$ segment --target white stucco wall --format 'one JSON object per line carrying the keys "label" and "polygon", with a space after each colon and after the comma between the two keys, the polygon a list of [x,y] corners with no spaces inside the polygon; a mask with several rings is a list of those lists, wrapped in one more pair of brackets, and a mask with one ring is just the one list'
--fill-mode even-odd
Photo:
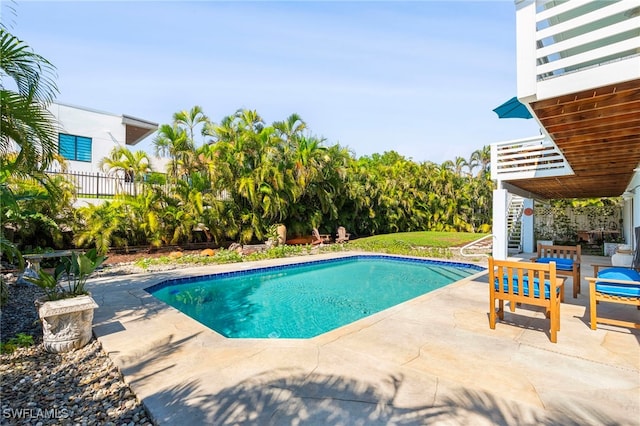
{"label": "white stucco wall", "polygon": [[96,172],[100,171],[98,164],[102,158],[106,157],[115,146],[125,146],[125,127],[122,123],[122,116],[68,105],[54,103],[48,108],[56,119],[59,132],[77,136],[90,137],[92,141],[92,163],[87,162],[68,160],[69,170],[80,172]]}
{"label": "white stucco wall", "polygon": [[635,241],[635,236],[634,231],[635,227],[640,227],[640,163],[635,170],[634,175],[627,188],[627,190],[624,195],[628,209],[625,210],[626,215],[624,219],[628,225],[627,227],[629,235],[628,241],[636,247],[640,246],[640,241]]}

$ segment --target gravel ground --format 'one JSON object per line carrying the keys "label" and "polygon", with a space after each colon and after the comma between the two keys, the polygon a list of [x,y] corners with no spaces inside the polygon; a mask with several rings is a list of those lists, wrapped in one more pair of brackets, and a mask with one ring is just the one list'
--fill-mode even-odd
{"label": "gravel ground", "polygon": [[[116,367],[103,350],[99,342],[94,338],[85,347],[68,353],[54,354],[44,351],[42,343],[42,332],[34,302],[43,292],[35,285],[15,285],[16,276],[6,275],[9,286],[8,304],[0,309],[0,338],[3,343],[20,333],[32,336],[35,345],[17,348],[12,354],[0,354],[0,425],[110,425],[119,426],[154,425],[150,415],[124,381]],[[157,257],[164,254],[151,255],[143,253],[135,255],[115,255],[110,257],[105,267],[95,272],[93,276],[109,276],[145,272],[133,264],[139,257]],[[153,265],[148,272],[190,267],[182,264]]]}
{"label": "gravel ground", "polygon": [[[94,338],[83,348],[66,353],[54,354],[44,351],[42,343],[42,332],[34,302],[43,292],[34,285],[15,285],[15,276],[7,275],[9,286],[8,304],[0,309],[0,338],[3,343],[20,333],[32,336],[35,345],[17,348],[12,354],[0,354],[0,425],[112,425],[117,426],[154,425],[150,415],[124,381],[116,367],[103,350],[99,342]],[[133,264],[139,257],[158,257],[167,253],[151,255],[143,253],[135,255],[111,255],[105,267],[95,272],[94,276],[126,275],[145,271]],[[153,265],[148,272],[190,267],[182,264]]]}
{"label": "gravel ground", "polygon": [[120,373],[105,353],[97,340],[93,339],[83,348],[63,354],[54,354],[44,351],[41,341],[42,335],[33,300],[42,294],[38,287],[29,285],[21,286],[10,284],[9,302],[1,311],[1,336],[4,343],[19,332],[32,335],[36,344],[30,347],[16,349],[13,353],[0,355],[0,375],[1,379],[0,396],[1,405],[0,425],[154,425],[149,415],[136,396],[124,382]]}

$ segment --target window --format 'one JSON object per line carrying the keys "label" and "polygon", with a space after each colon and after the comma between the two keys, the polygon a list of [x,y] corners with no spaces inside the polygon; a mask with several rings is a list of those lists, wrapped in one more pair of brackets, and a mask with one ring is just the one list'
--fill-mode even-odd
{"label": "window", "polygon": [[92,139],[87,137],[78,136],[59,133],[59,140],[58,149],[60,155],[69,160],[91,162]]}

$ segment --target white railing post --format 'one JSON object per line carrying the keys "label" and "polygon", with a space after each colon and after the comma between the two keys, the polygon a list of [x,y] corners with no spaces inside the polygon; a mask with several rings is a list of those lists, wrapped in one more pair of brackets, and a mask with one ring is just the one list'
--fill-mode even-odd
{"label": "white railing post", "polygon": [[496,259],[503,260],[507,259],[508,250],[507,227],[508,192],[500,187],[502,183],[498,182],[497,189],[493,191],[493,232],[494,237],[493,246],[493,257]]}

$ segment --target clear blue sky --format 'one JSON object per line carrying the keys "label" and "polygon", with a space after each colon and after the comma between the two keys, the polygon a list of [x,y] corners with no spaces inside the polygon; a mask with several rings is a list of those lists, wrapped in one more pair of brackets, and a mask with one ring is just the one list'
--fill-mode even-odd
{"label": "clear blue sky", "polygon": [[[269,125],[296,112],[305,120],[312,134],[351,149],[358,156],[394,150],[417,161],[443,162],[459,156],[468,158],[473,151],[494,142],[537,135],[538,127],[534,120],[498,119],[492,109],[516,94],[515,31],[515,7],[512,0],[497,1],[325,2],[291,1],[287,2],[197,1],[84,2],[56,1],[2,3],[2,20],[9,30],[56,66],[58,74],[59,102],[137,117],[162,124],[171,122],[173,113],[199,104],[215,123],[240,108],[255,109]],[[152,152],[150,137],[137,146]]]}

